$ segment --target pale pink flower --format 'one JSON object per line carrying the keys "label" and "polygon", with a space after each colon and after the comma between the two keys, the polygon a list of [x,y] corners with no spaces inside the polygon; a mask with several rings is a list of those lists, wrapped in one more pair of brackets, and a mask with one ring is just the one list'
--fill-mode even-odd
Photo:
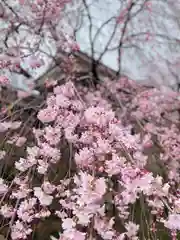
{"label": "pale pink flower", "polygon": [[107,187],[106,183],[104,178],[98,178],[95,182],[95,189],[94,189],[97,195],[102,196],[105,194]]}
{"label": "pale pink flower", "polygon": [[73,83],[69,81],[69,82],[66,83],[66,84],[59,86],[55,87],[54,90],[54,94],[62,94],[66,97],[71,98],[75,95],[75,89]]}
{"label": "pale pink flower", "polygon": [[32,158],[36,158],[40,153],[40,148],[36,146],[32,146],[34,147],[27,147],[27,150],[26,150],[28,154],[28,156],[30,156]]}
{"label": "pale pink flower", "polygon": [[28,92],[24,91],[17,91],[17,97],[20,99],[26,98],[30,96],[31,96],[32,93],[29,91]]}
{"label": "pale pink flower", "polygon": [[1,160],[5,157],[6,153],[4,150],[0,150],[0,160]]}
{"label": "pale pink flower", "polygon": [[64,218],[62,221],[62,228],[67,231],[69,231],[73,229],[76,225],[76,223],[72,220],[74,219],[68,218]]}
{"label": "pale pink flower", "polygon": [[134,189],[136,188],[140,190],[138,191],[141,191],[146,194],[149,194],[149,191],[151,191],[152,184],[153,180],[154,180],[153,175],[152,173],[147,173],[149,174],[145,174],[140,178],[138,178],[133,181],[132,180],[132,185],[134,185]]}
{"label": "pale pink flower", "polygon": [[5,85],[9,85],[10,81],[9,80],[6,76],[0,76],[0,85],[7,86]]}
{"label": "pale pink flower", "polygon": [[76,43],[73,43],[71,47],[73,51],[79,51],[80,49],[80,48],[79,44],[75,42]]}
{"label": "pale pink flower", "polygon": [[10,128],[13,130],[16,130],[17,129],[21,126],[22,122],[18,121],[13,121],[15,122],[10,122],[11,126],[10,124]]}
{"label": "pale pink flower", "polygon": [[155,209],[159,210],[163,210],[164,206],[163,202],[159,199],[157,198],[152,199],[154,200],[147,200],[149,206],[152,207],[153,211],[152,213],[151,211],[152,215],[155,210],[155,214],[157,214],[157,211]]}
{"label": "pale pink flower", "polygon": [[47,141],[51,144],[55,145],[59,143],[61,139],[61,133],[62,131],[60,127],[56,127],[54,128],[50,126],[49,126],[45,128],[45,134],[44,136]]}
{"label": "pale pink flower", "polygon": [[24,183],[21,183],[19,187],[20,188],[12,192],[11,197],[9,197],[13,199],[15,198],[19,199],[26,198],[29,194],[30,192],[31,194],[32,190],[28,188],[30,187],[26,186],[28,185]]}
{"label": "pale pink flower", "polygon": [[113,239],[115,240],[125,240],[126,238],[126,237],[125,233],[123,233],[118,236]]}
{"label": "pale pink flower", "polygon": [[42,191],[43,190],[39,187],[34,187],[34,196],[36,196],[40,202],[41,204],[42,205],[47,206],[51,204],[53,199],[54,198],[50,195],[49,195]]}
{"label": "pale pink flower", "polygon": [[46,160],[40,160],[39,158],[38,163],[39,164],[37,168],[38,173],[43,174],[44,175],[47,171],[49,166],[48,162],[44,161]]}
{"label": "pale pink flower", "polygon": [[132,182],[132,180],[136,178],[140,170],[139,169],[134,167],[134,168],[130,166],[126,166],[122,169],[121,173],[121,177],[122,181],[126,184],[128,184]]}
{"label": "pale pink flower", "polygon": [[115,231],[113,229],[114,222],[114,218],[112,218],[108,221],[99,217],[95,217],[94,220],[94,227],[97,231],[100,236],[104,239],[107,240],[112,240],[115,235]]}
{"label": "pale pink flower", "polygon": [[8,206],[6,203],[5,205],[1,206],[0,210],[0,214],[5,218],[11,218],[14,214],[15,212],[12,206]]}
{"label": "pale pink flower", "polygon": [[73,230],[71,234],[71,236],[72,240],[74,239],[75,240],[85,240],[86,238],[86,233],[83,233],[77,230]]}
{"label": "pale pink flower", "polygon": [[8,190],[8,186],[5,184],[3,179],[1,177],[0,180],[0,195],[1,195],[7,192]]}
{"label": "pale pink flower", "polygon": [[110,141],[105,139],[99,138],[98,137],[97,142],[98,143],[94,144],[96,148],[95,152],[98,154],[103,154],[111,152],[112,149],[111,148]]}
{"label": "pale pink flower", "polygon": [[25,200],[21,202],[18,208],[17,212],[18,218],[22,220],[23,222],[27,222],[29,223],[34,219],[34,215],[35,209],[34,209],[36,202],[37,204],[37,199],[35,198],[30,198],[27,200]]}
{"label": "pale pink flower", "polygon": [[55,191],[56,187],[48,181],[45,181],[42,186],[43,189],[46,194],[51,194]]}
{"label": "pale pink flower", "polygon": [[50,158],[49,161],[53,163],[55,163],[59,160],[60,160],[61,155],[60,150],[54,147],[52,147],[48,144],[47,143],[43,143],[41,144],[40,155],[46,156],[44,157]]}
{"label": "pale pink flower", "polygon": [[19,2],[19,4],[23,5],[25,2],[25,0],[18,0]]}
{"label": "pale pink flower", "polygon": [[133,154],[133,156],[136,162],[136,166],[140,168],[143,168],[147,163],[148,156],[147,156],[142,153],[143,152],[137,151]]}
{"label": "pale pink flower", "polygon": [[85,147],[86,148],[84,148],[79,151],[80,152],[75,154],[75,158],[76,164],[80,165],[81,166],[90,166],[94,160],[95,158],[94,159],[94,154],[93,149],[89,149]]}
{"label": "pale pink flower", "polygon": [[58,81],[56,80],[50,79],[46,79],[45,84],[46,88],[52,87],[57,85]]}
{"label": "pale pink flower", "polygon": [[62,90],[61,86],[56,86],[53,91],[55,95],[60,94],[62,94]]}
{"label": "pale pink flower", "polygon": [[59,240],[85,240],[86,238],[86,233],[83,233],[75,229],[70,230],[72,231],[65,231],[62,235]]}
{"label": "pale pink flower", "polygon": [[76,134],[74,134],[74,127],[71,126],[64,129],[65,134],[65,138],[69,141],[72,142],[76,142],[78,139],[78,135]]}
{"label": "pale pink flower", "polygon": [[138,197],[136,189],[132,192],[133,191],[129,190],[129,186],[128,187],[127,186],[128,190],[123,191],[121,194],[121,196],[123,200],[124,204],[126,204],[126,205],[135,203]]}
{"label": "pale pink flower", "polygon": [[166,227],[172,230],[180,230],[180,214],[174,213],[170,214],[169,213],[168,220],[164,222],[165,227]]}
{"label": "pale pink flower", "polygon": [[28,183],[28,177],[27,176],[23,177],[19,177],[17,175],[14,179],[14,183],[18,185],[18,186],[25,185]]}
{"label": "pale pink flower", "polygon": [[57,94],[59,95],[56,95],[56,105],[63,108],[68,108],[71,104],[71,103],[68,98],[61,94]]}
{"label": "pale pink flower", "polygon": [[72,107],[73,109],[77,111],[80,111],[84,109],[83,103],[79,100],[75,100],[74,102],[73,100]]}
{"label": "pale pink flower", "polygon": [[56,216],[57,216],[62,219],[67,218],[68,217],[66,212],[62,211],[57,211],[55,212]]}
{"label": "pale pink flower", "polygon": [[104,178],[95,179],[94,177],[86,173],[81,171],[79,174],[79,176],[75,176],[74,178],[75,182],[77,185],[76,191],[77,192],[75,193],[82,197],[80,198],[82,199],[80,203],[92,204],[100,201],[104,194],[105,194],[107,186]]}
{"label": "pale pink flower", "polygon": [[56,97],[53,95],[52,95],[48,97],[46,101],[47,102],[47,106],[50,108],[52,108],[56,107]]}
{"label": "pale pink flower", "polygon": [[[84,226],[88,226],[88,225],[90,222],[90,220],[93,214],[93,211],[89,211],[88,213],[84,207],[84,210],[82,211],[77,210],[77,213],[74,209],[73,213],[77,216],[78,220],[78,222],[79,224]],[[99,209],[99,206],[98,207]]]}
{"label": "pale pink flower", "polygon": [[27,138],[25,137],[19,137],[16,142],[16,146],[20,147],[24,145],[27,140]]}
{"label": "pale pink flower", "polygon": [[93,142],[93,137],[91,133],[89,132],[83,132],[81,135],[81,136],[78,141],[86,144],[89,144]]}
{"label": "pale pink flower", "polygon": [[52,108],[45,108],[47,109],[40,110],[37,117],[38,117],[38,119],[44,123],[46,123],[51,122],[55,120],[57,116],[57,110],[56,110]]}
{"label": "pale pink flower", "polygon": [[130,221],[129,222],[125,224],[125,227],[127,231],[126,234],[129,238],[135,237],[137,234],[139,230],[139,225],[137,225],[134,223]]}
{"label": "pale pink flower", "polygon": [[16,135],[12,137],[8,140],[7,139],[7,143],[12,144],[14,144],[17,140],[18,136]]}
{"label": "pale pink flower", "polygon": [[69,112],[64,120],[63,124],[62,124],[65,129],[70,127],[74,128],[80,123],[80,119],[79,114],[74,114],[71,112]]}
{"label": "pale pink flower", "polygon": [[32,230],[31,228],[26,225],[22,222],[21,223],[18,219],[15,223],[15,224],[12,225],[11,230],[11,236],[12,240],[25,239],[27,239],[27,236],[31,234]]}
{"label": "pale pink flower", "polygon": [[144,138],[142,143],[144,148],[148,148],[152,146],[153,144],[152,140],[151,139],[151,135],[150,134],[146,134]]}
{"label": "pale pink flower", "polygon": [[104,108],[98,107],[90,107],[86,110],[85,110],[84,114],[85,120],[86,120],[88,124],[94,124],[101,127],[104,127],[113,120],[115,116],[114,112],[105,110]]}
{"label": "pale pink flower", "polygon": [[120,157],[117,155],[113,153],[112,155],[112,159],[105,162],[105,170],[108,174],[110,176],[118,174],[120,174],[121,170],[124,165],[126,161],[126,158],[122,157]]}
{"label": "pale pink flower", "polygon": [[14,135],[14,136],[10,138],[10,139],[6,142],[10,144],[14,144],[18,147],[20,147],[24,145],[24,144],[27,140],[27,138],[25,137],[21,137],[18,135]]}
{"label": "pale pink flower", "polygon": [[162,191],[166,194],[164,195],[168,195],[170,187],[170,184],[169,183],[165,183],[163,187],[162,186]]}
{"label": "pale pink flower", "polygon": [[180,212],[180,198],[176,200],[175,200],[174,204],[175,206],[175,210],[178,212]]}
{"label": "pale pink flower", "polygon": [[28,60],[29,60],[28,63],[30,67],[31,69],[32,67],[32,69],[41,67],[44,63],[42,59],[38,59],[37,56],[33,56],[35,55],[31,56]]}
{"label": "pale pink flower", "polygon": [[36,219],[37,218],[46,218],[50,216],[51,214],[51,212],[50,211],[46,209],[42,209],[42,210],[34,215]]}
{"label": "pale pink flower", "polygon": [[16,169],[22,172],[26,171],[27,170],[38,162],[37,161],[35,158],[30,158],[26,159],[24,158],[20,158],[19,161],[16,161],[15,164]]}
{"label": "pale pink flower", "polygon": [[11,122],[0,122],[0,132],[4,132],[11,128],[12,125]]}

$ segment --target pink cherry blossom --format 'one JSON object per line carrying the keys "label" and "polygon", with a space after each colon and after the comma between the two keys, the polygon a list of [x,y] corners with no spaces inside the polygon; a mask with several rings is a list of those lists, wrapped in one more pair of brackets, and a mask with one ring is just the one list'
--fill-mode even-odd
{"label": "pink cherry blossom", "polygon": [[37,199],[35,198],[30,198],[30,199],[22,201],[19,207],[18,206],[17,214],[19,218],[20,219],[24,222],[30,223],[34,218],[35,206],[36,202],[37,204]]}
{"label": "pink cherry blossom", "polygon": [[51,204],[53,199],[53,198],[52,196],[47,194],[43,191],[42,190],[40,187],[34,187],[34,197],[35,195],[43,206],[47,206]]}
{"label": "pink cherry blossom", "polygon": [[[68,82],[62,85],[56,85],[53,92],[48,94],[45,109],[41,109],[37,115],[43,126],[39,128],[33,126],[32,133],[34,138],[31,142],[28,135],[24,153],[12,163],[15,170],[15,177],[11,182],[8,178],[0,179],[2,204],[0,211],[2,218],[13,219],[10,229],[12,239],[28,239],[33,230],[32,225],[36,221],[41,221],[55,215],[60,219],[59,232],[61,228],[59,240],[84,240],[90,237],[94,240],[99,236],[103,239],[122,240],[126,238],[137,240],[142,229],[142,224],[137,225],[136,217],[131,211],[136,205],[137,201],[144,200],[150,219],[156,219],[154,223],[148,222],[149,226],[148,231],[156,231],[156,222],[161,222],[161,227],[165,235],[170,230],[174,237],[179,228],[180,192],[178,188],[180,177],[179,171],[180,137],[179,126],[169,118],[167,122],[162,115],[167,113],[166,118],[179,104],[178,95],[168,90],[144,88],[126,78],[120,80],[107,82],[108,89],[112,90],[113,96],[117,97],[117,102],[121,100],[123,107],[116,107],[116,99],[110,100],[110,94],[104,84],[98,84],[96,92],[92,89]],[[2,136],[7,131],[6,143],[16,143],[21,135],[21,122],[8,120],[3,116],[0,126]],[[118,222],[114,213],[108,211],[111,204],[115,207],[117,216],[121,221],[124,231],[119,232],[116,228]],[[3,160],[2,165],[8,157],[9,152],[4,150],[3,144],[1,151]],[[42,7],[43,1],[33,6],[35,12]],[[151,169],[154,163],[158,163],[155,171]],[[130,93],[122,93],[122,89]],[[61,176],[59,181],[59,171]],[[12,132],[11,136],[8,131]]]}
{"label": "pink cherry blossom", "polygon": [[98,107],[91,107],[87,109],[84,114],[86,122],[90,124],[94,124],[101,127],[104,127],[110,122],[114,119],[114,113],[111,111],[105,111],[105,109]]}
{"label": "pink cherry blossom", "polygon": [[65,218],[64,220],[63,218],[62,228],[67,231],[71,231],[75,226],[76,225],[74,221],[70,218]]}
{"label": "pink cherry blossom", "polygon": [[8,190],[8,186],[5,184],[3,179],[1,177],[0,180],[0,195],[1,195],[7,192]]}
{"label": "pink cherry blossom", "polygon": [[80,150],[78,154],[77,152],[75,155],[75,160],[78,165],[84,166],[88,166],[93,162],[94,158],[94,153],[92,149],[84,148]]}
{"label": "pink cherry blossom", "polygon": [[165,226],[170,229],[173,230],[180,230],[180,214],[172,213],[173,214],[169,214],[168,219],[169,220],[165,221]]}
{"label": "pink cherry blossom", "polygon": [[27,236],[31,234],[32,230],[32,229],[27,226],[18,220],[17,220],[13,226],[12,225],[11,232],[11,236],[12,240],[23,239],[27,239]]}
{"label": "pink cherry blossom", "polygon": [[125,224],[126,229],[127,231],[126,235],[130,238],[135,237],[136,236],[139,229],[139,225],[134,224],[133,222],[129,222]]}
{"label": "pink cherry blossom", "polygon": [[8,78],[4,76],[0,76],[0,85],[8,85],[9,83],[9,79]]}
{"label": "pink cherry blossom", "polygon": [[0,150],[0,160],[1,160],[5,157],[6,153],[6,151],[2,150]]}
{"label": "pink cherry blossom", "polygon": [[15,212],[12,206],[8,206],[6,203],[5,205],[1,206],[0,210],[0,214],[4,217],[7,218],[11,218],[14,214]]}
{"label": "pink cherry blossom", "polygon": [[57,111],[53,109],[50,108],[48,109],[49,108],[42,110],[38,113],[38,119],[45,123],[51,122],[54,121],[57,116]]}

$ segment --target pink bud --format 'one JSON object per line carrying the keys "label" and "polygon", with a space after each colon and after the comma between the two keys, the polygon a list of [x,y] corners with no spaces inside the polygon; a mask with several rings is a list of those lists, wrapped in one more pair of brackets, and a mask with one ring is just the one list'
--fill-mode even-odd
{"label": "pink bud", "polygon": [[145,142],[143,146],[144,148],[148,148],[152,147],[153,143],[150,139],[149,141]]}
{"label": "pink bud", "polygon": [[0,84],[4,85],[8,85],[9,83],[9,79],[5,76],[0,76]]}
{"label": "pink bud", "polygon": [[100,171],[98,172],[103,172],[104,171],[104,167],[102,166],[101,167],[100,166],[98,170]]}
{"label": "pink bud", "polygon": [[1,113],[5,114],[5,112],[6,114],[8,110],[6,109],[8,108],[3,107],[2,109],[1,107]]}

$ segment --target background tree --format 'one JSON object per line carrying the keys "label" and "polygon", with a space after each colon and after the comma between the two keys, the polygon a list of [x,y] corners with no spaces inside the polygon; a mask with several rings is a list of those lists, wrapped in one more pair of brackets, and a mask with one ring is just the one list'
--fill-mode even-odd
{"label": "background tree", "polygon": [[87,0],[78,1],[77,13],[73,15],[73,22],[71,13],[69,16],[69,22],[74,30],[74,34],[76,39],[80,44],[81,49],[89,54],[92,58],[92,71],[97,79],[95,68],[98,69],[98,62],[102,62],[117,71],[117,76],[126,75],[135,80],[142,80],[146,82],[177,86],[178,78],[178,69],[176,64],[179,60],[179,34],[180,32],[178,15],[180,7],[178,2],[158,0],[117,0],[113,1],[107,0],[103,1]]}
{"label": "background tree", "polygon": [[[18,88],[22,88],[24,82],[33,82],[38,78],[50,70],[53,66],[57,65],[57,59],[62,51],[71,52],[75,41],[79,46],[80,50],[88,54],[92,58],[91,69],[95,84],[99,77],[97,71],[100,62],[114,69],[117,73],[117,77],[124,75],[136,80],[142,80],[146,82],[170,85],[177,88],[179,79],[178,75],[179,49],[179,20],[178,15],[180,7],[178,2],[158,0],[139,0],[135,1],[131,0],[107,0],[103,1],[91,0],[61,1],[63,0],[44,1],[40,0],[34,1],[11,1],[3,0],[0,5],[1,33],[1,62],[2,76],[5,74],[13,86]],[[25,83],[23,88],[28,89]]]}

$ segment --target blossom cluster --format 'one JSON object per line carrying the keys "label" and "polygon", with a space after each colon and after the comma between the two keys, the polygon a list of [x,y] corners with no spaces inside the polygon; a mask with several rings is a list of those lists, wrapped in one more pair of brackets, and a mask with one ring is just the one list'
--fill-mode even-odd
{"label": "blossom cluster", "polygon": [[[180,180],[179,171],[179,127],[172,119],[165,119],[161,113],[177,111],[179,97],[177,93],[171,92],[165,93],[156,89],[145,90],[132,82],[123,79],[110,88],[117,99],[121,100],[126,111],[120,108],[114,110],[113,105],[109,98],[111,93],[105,93],[105,86],[99,86],[99,90],[94,92],[89,90],[85,95],[87,89],[79,86],[70,81],[62,85],[55,86],[52,93],[46,98],[46,106],[38,112],[37,119],[43,123],[44,128],[33,128],[34,142],[30,145],[26,144],[26,154],[15,161],[14,166],[16,174],[13,180],[9,182],[7,178],[0,178],[0,190],[1,200],[0,213],[9,225],[12,240],[27,239],[33,234],[35,224],[52,216],[60,218],[59,233],[59,240],[80,240],[101,238],[106,240],[145,239],[145,234],[149,234],[149,239],[154,239],[153,236],[160,236],[161,231],[175,239],[180,229],[180,193],[179,184]],[[2,121],[0,125],[1,133],[10,129],[15,130],[21,126],[19,122],[12,122]],[[123,96],[130,87],[137,90],[136,96],[129,96],[129,101]],[[9,140],[11,144],[16,144],[20,136],[17,135]],[[2,149],[0,153],[0,162],[6,157],[6,152]],[[138,215],[147,215],[144,223],[138,220]],[[19,141],[25,143],[26,138]],[[147,233],[142,228],[147,229]],[[124,91],[120,91],[121,87]]]}

